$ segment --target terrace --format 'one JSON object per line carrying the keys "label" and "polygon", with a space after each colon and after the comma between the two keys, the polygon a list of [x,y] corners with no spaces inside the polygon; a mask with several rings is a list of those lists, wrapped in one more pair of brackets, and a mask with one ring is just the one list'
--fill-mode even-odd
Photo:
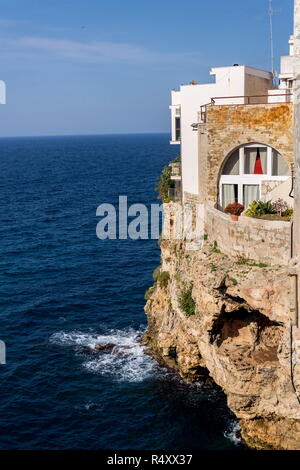
{"label": "terrace", "polygon": [[[208,107],[215,106],[215,105],[220,106],[236,106],[257,105],[262,104],[260,105],[274,104],[289,103],[293,101],[293,95],[292,91],[288,91],[285,89],[276,89],[270,90],[268,94],[236,96],[226,97],[212,97],[210,102],[200,107],[200,111],[198,114],[198,123],[191,126],[197,131],[198,124],[206,123]],[[225,105],[221,102],[226,100]]]}

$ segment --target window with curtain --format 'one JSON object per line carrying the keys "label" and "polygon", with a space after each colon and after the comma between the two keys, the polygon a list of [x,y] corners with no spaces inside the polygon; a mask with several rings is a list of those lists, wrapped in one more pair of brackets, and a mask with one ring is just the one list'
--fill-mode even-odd
{"label": "window with curtain", "polygon": [[223,184],[222,187],[222,205],[223,209],[225,209],[227,205],[238,201],[238,185],[236,184]]}
{"label": "window with curtain", "polygon": [[289,176],[290,173],[288,165],[281,155],[277,152],[278,151],[273,150],[272,155],[273,155],[272,164],[272,176]]}
{"label": "window with curtain", "polygon": [[267,174],[267,148],[257,147],[258,148],[252,147],[254,148],[245,148],[244,165],[244,174]]}
{"label": "window with curtain", "polygon": [[251,185],[245,184],[247,185],[243,185],[243,192],[244,208],[247,209],[252,202],[255,201],[259,200],[259,185]]}
{"label": "window with curtain", "polygon": [[239,149],[236,150],[236,151],[232,153],[226,162],[223,169],[222,174],[227,175],[239,175],[240,170],[239,157]]}

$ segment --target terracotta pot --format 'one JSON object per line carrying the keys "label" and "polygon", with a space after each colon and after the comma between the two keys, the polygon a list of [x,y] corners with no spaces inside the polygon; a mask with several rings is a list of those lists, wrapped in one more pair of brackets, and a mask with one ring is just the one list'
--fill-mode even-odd
{"label": "terracotta pot", "polygon": [[238,221],[239,217],[240,216],[236,215],[230,214],[230,216],[233,222],[234,221]]}

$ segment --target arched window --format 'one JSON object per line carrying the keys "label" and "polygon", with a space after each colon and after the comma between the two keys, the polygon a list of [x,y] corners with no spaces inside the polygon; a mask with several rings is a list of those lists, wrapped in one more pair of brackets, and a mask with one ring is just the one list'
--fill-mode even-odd
{"label": "arched window", "polygon": [[245,209],[254,201],[261,198],[261,185],[262,181],[284,181],[288,179],[290,175],[289,166],[279,153],[271,147],[255,143],[242,146],[231,153],[225,162],[220,179],[220,204],[223,209],[229,204],[233,202],[238,202],[244,205]]}

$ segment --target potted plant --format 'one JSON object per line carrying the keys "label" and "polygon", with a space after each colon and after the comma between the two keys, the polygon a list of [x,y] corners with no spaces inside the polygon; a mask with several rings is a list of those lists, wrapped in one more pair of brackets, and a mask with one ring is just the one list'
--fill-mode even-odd
{"label": "potted plant", "polygon": [[225,209],[225,213],[226,213],[230,214],[232,220],[234,221],[238,221],[238,219],[241,214],[244,210],[244,206],[242,204],[235,202],[234,203],[228,204]]}

